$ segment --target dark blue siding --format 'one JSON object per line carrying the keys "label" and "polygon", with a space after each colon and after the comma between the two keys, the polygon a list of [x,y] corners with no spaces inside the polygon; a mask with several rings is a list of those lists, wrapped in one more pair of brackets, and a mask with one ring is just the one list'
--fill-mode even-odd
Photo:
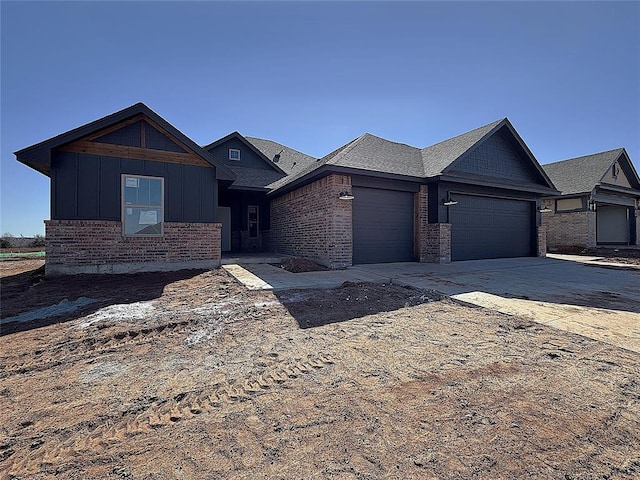
{"label": "dark blue siding", "polygon": [[[258,155],[237,138],[232,138],[222,144],[214,148],[209,150],[217,159],[230,166],[254,168],[258,169],[273,170],[273,167],[268,164]],[[229,148],[240,150],[240,161],[229,160]]]}
{"label": "dark blue siding", "polygon": [[121,145],[137,147],[141,146],[141,122],[136,122],[132,124],[107,134],[94,140],[95,142]]}
{"label": "dark blue siding", "polygon": [[54,214],[55,212],[62,211],[71,218],[77,218],[77,204],[76,200],[78,180],[77,175],[77,165],[76,158],[77,154],[71,153],[61,153],[58,157],[54,159],[52,170],[55,170],[55,179],[52,178],[52,187],[54,194],[54,201],[51,209],[56,211],[52,213],[52,219],[62,219]]}
{"label": "dark blue siding", "polygon": [[182,153],[186,153],[184,149],[175,143],[166,136],[149,124],[145,124],[145,136],[146,148],[169,151]]}
{"label": "dark blue siding", "polygon": [[468,154],[453,164],[451,171],[465,172],[490,177],[528,183],[537,183],[537,179],[529,168],[530,160],[519,155],[514,147],[500,132],[496,132]]}
{"label": "dark blue siding", "polygon": [[120,220],[121,212],[121,174],[131,174],[161,177],[165,178],[165,220],[176,222],[199,222],[210,223],[214,221],[217,204],[217,182],[214,168],[164,163],[151,161],[62,152],[56,152],[54,156],[52,176],[52,219]]}
{"label": "dark blue siding", "polygon": [[100,163],[95,155],[87,155],[87,161],[77,162],[78,180],[78,199],[81,199],[77,206],[77,213],[79,218],[97,218],[98,214],[98,206],[100,187]]}

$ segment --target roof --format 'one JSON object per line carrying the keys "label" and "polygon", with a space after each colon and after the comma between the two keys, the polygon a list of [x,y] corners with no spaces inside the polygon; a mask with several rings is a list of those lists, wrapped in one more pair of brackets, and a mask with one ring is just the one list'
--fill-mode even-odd
{"label": "roof", "polygon": [[276,155],[279,155],[277,165],[287,174],[291,174],[304,168],[314,163],[317,159],[311,156],[271,140],[252,137],[245,137],[248,141],[264,154],[264,155],[274,163]]}
{"label": "roof", "polygon": [[528,157],[537,171],[541,181],[547,184],[546,190],[555,191],[550,180],[526,145],[519,136],[507,118],[503,118],[455,137],[422,149],[384,139],[368,133],[363,134],[305,168],[275,182],[268,186],[272,191],[280,189],[295,182],[300,181],[305,177],[312,176],[330,168],[343,168],[351,171],[358,170],[365,172],[423,179],[444,175],[453,164],[475,148],[480,143],[500,129],[505,128],[509,130],[524,156]]}
{"label": "roof", "polygon": [[614,163],[623,157],[627,157],[622,168],[626,168],[625,173],[631,182],[636,184],[636,188],[640,188],[640,181],[623,147],[611,150],[569,159],[544,165],[542,167],[552,180],[562,195],[589,193],[600,184],[604,176]]}
{"label": "roof", "polygon": [[231,167],[232,171],[236,174],[236,179],[229,188],[232,189],[237,188],[263,190],[267,190],[266,186],[286,176],[285,175],[274,170],[243,167]]}
{"label": "roof", "polygon": [[494,122],[422,149],[422,160],[424,167],[424,175],[428,177],[436,176],[441,174],[455,161],[477,144],[483,139],[505,123],[508,119],[504,118]]}
{"label": "roof", "polygon": [[17,160],[46,175],[50,175],[51,151],[56,148],[84,137],[98,131],[126,120],[136,115],[142,114],[154,122],[181,142],[197,155],[216,169],[216,177],[221,180],[234,180],[236,176],[229,168],[202,148],[143,103],[137,103],[129,107],[69,131],[15,152]]}

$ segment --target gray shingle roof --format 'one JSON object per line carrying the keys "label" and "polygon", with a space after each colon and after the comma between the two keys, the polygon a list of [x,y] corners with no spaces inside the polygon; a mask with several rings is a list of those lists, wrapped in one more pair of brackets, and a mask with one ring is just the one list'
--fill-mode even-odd
{"label": "gray shingle roof", "polygon": [[316,158],[298,151],[294,149],[270,140],[252,137],[245,137],[250,143],[264,154],[269,160],[273,161],[275,156],[279,154],[279,160],[276,164],[284,171],[288,174],[288,175],[302,169],[315,162]]}
{"label": "gray shingle roof", "polygon": [[263,169],[231,166],[230,169],[235,173],[237,178],[233,183],[232,187],[239,187],[261,189],[265,189],[266,186],[278,180],[285,175],[274,170]]}
{"label": "gray shingle roof", "polygon": [[282,187],[326,165],[344,167],[366,171],[400,175],[419,178],[432,177],[440,174],[452,163],[503,122],[507,119],[502,119],[426,148],[421,149],[408,145],[391,141],[366,133],[339,148],[302,170],[269,185],[270,189],[274,190]]}
{"label": "gray shingle roof", "polygon": [[620,156],[624,151],[623,147],[616,149],[548,164],[542,166],[545,171],[557,188],[564,195],[591,192],[600,181],[611,166]]}
{"label": "gray shingle roof", "polygon": [[450,165],[457,159],[469,150],[506,119],[501,119],[444,141],[422,149],[422,160],[424,167],[424,176],[429,177],[440,175]]}

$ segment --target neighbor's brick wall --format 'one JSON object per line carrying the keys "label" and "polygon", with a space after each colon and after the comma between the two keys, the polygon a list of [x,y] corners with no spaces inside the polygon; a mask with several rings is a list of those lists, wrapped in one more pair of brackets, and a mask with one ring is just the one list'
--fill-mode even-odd
{"label": "neighbor's brick wall", "polygon": [[590,211],[583,211],[581,212],[553,213],[553,212],[542,213],[542,223],[547,231],[547,247],[551,249],[554,248],[570,246],[589,247],[596,247],[596,212]]}
{"label": "neighbor's brick wall", "polygon": [[636,209],[638,210],[635,210],[636,219],[635,217],[636,223],[636,245],[640,245],[640,209]]}
{"label": "neighbor's brick wall", "polygon": [[221,244],[221,223],[178,223],[168,222],[164,224],[164,235],[160,237],[122,237],[121,221],[55,220],[45,221],[46,233],[46,275],[82,273],[123,273],[139,271],[177,270],[183,268],[214,268],[220,266]]}
{"label": "neighbor's brick wall", "polygon": [[537,229],[537,257],[546,257],[547,249],[547,230],[544,225],[540,225]]}
{"label": "neighbor's brick wall", "polygon": [[271,204],[271,227],[269,237],[270,248],[276,252],[300,256],[312,259],[331,268],[341,268],[352,265],[352,201],[338,199],[339,195],[343,190],[351,191],[351,176],[333,174],[306,185],[273,200]]}

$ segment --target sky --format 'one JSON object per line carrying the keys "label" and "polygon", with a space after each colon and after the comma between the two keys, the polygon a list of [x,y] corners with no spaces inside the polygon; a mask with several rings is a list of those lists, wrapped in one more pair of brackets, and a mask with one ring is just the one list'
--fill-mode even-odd
{"label": "sky", "polygon": [[640,2],[257,2],[31,2],[0,1],[0,55],[0,232],[28,236],[45,233],[43,221],[49,218],[49,178],[15,161],[14,152],[141,101],[201,146],[232,132],[273,140],[319,158],[366,132],[422,148],[507,116],[541,164],[625,146],[637,169],[640,165]]}

